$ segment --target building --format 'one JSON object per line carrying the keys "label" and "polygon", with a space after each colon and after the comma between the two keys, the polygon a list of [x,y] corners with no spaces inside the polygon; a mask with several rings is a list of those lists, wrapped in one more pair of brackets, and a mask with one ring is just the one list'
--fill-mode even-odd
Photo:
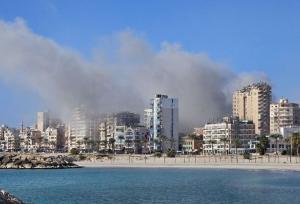
{"label": "building", "polygon": [[203,140],[204,142],[203,147],[204,153],[214,154],[217,153],[231,153],[235,151],[236,144],[239,152],[251,151],[250,147],[251,141],[256,141],[255,126],[252,121],[240,120],[236,117],[224,117],[222,122],[213,123],[209,123],[205,125],[203,133]]}
{"label": "building", "polygon": [[81,106],[79,107],[78,107],[73,110],[72,117],[71,121],[69,125],[68,145],[69,150],[73,148],[87,149],[87,141],[97,141],[99,140],[99,136],[98,131],[99,124],[96,118],[89,111],[85,106]]}
{"label": "building", "polygon": [[280,127],[280,133],[284,139],[286,139],[290,137],[295,133],[300,133],[300,126],[287,126],[285,127]]}
{"label": "building", "polygon": [[285,127],[295,126],[299,126],[300,124],[300,109],[298,104],[294,103],[289,103],[288,99],[280,99],[279,103],[274,103],[270,105],[270,134],[279,134],[280,132],[280,128]]}
{"label": "building", "polygon": [[198,128],[194,128],[194,130],[193,134],[195,134],[195,135],[203,137],[204,127],[196,127]]}
{"label": "building", "polygon": [[[157,94],[154,99],[151,100],[151,108],[153,115],[153,132],[154,150],[162,150],[164,151],[168,149],[173,149],[177,150],[178,148],[179,137],[178,136],[178,99],[174,98],[170,98],[166,95]],[[149,114],[151,113],[149,110]]]}
{"label": "building", "polygon": [[116,125],[118,126],[135,127],[139,125],[140,121],[140,115],[135,113],[128,112],[124,111],[126,112],[121,112],[114,114],[114,116],[116,119]]}
{"label": "building", "polygon": [[151,109],[145,109],[144,112],[144,123],[145,127],[149,129],[153,129],[153,109],[149,108]]}
{"label": "building", "polygon": [[290,126],[280,127],[280,129],[279,133],[273,133],[275,134],[279,134],[279,137],[275,139],[275,138],[269,136],[268,138],[269,140],[269,147],[267,148],[267,152],[270,153],[275,153],[277,150],[277,153],[279,153],[285,150],[288,150],[291,146],[290,142],[291,142],[290,138],[296,133],[300,133],[300,126],[297,126],[293,125],[295,126]]}
{"label": "building", "polygon": [[243,89],[234,92],[233,97],[233,116],[238,117],[242,120],[254,121],[255,127],[255,133],[258,135],[265,135],[269,134],[270,126],[270,106],[272,98],[271,91],[271,86],[266,83],[256,83],[243,88]]}
{"label": "building", "polygon": [[112,138],[116,140],[115,132],[116,128],[116,118],[111,114],[109,114],[104,117],[104,119],[100,123],[98,128],[99,132],[99,137],[101,142],[100,147],[103,149],[107,149],[110,138],[111,140]]}
{"label": "building", "polygon": [[3,125],[1,126],[0,141],[0,150],[3,151],[15,151],[19,150],[20,146],[20,140],[18,136],[19,133],[17,129],[6,127],[8,126]]}
{"label": "building", "polygon": [[56,150],[61,149],[64,147],[65,143],[65,139],[64,130],[65,130],[64,126],[59,126],[61,127],[55,127],[57,128],[52,127],[48,127],[42,135],[43,139],[43,144],[45,148],[49,148],[53,150]]}
{"label": "building", "polygon": [[184,153],[198,153],[202,152],[203,138],[199,137],[201,136],[191,135],[185,135],[187,136],[180,137],[179,142],[179,150],[183,152]]}
{"label": "building", "polygon": [[122,152],[133,153],[142,153],[149,152],[148,137],[147,139],[148,129],[143,126],[139,126],[134,128],[130,127],[122,126],[116,126],[114,135],[115,137],[115,147],[116,151]]}
{"label": "building", "polygon": [[49,113],[47,112],[38,112],[37,115],[37,129],[42,132],[46,130],[47,127],[48,129],[50,120],[49,117]]}

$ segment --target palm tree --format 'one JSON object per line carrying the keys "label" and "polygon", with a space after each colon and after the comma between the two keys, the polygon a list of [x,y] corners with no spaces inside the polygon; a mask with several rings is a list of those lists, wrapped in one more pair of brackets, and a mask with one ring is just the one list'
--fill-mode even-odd
{"label": "palm tree", "polygon": [[240,139],[236,138],[233,140],[233,144],[235,145],[235,152],[237,155],[237,150],[240,145],[241,144]]}
{"label": "palm tree", "polygon": [[235,146],[236,160],[238,160],[238,155],[237,150],[241,143],[239,139],[238,138],[234,138],[233,141],[233,143]]}
{"label": "palm tree", "polygon": [[299,156],[299,152],[300,140],[300,133],[293,133],[293,137],[292,135],[293,139],[293,145],[297,146],[296,147],[296,151],[297,157]]}
{"label": "palm tree", "polygon": [[268,137],[275,139],[276,151],[276,156],[278,153],[278,140],[282,138],[282,135],[280,134],[273,134]]}

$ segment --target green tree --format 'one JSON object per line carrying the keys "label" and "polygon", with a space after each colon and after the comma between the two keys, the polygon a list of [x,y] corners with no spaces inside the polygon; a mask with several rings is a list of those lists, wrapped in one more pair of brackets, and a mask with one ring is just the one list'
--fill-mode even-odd
{"label": "green tree", "polygon": [[240,148],[241,143],[239,139],[240,138],[234,138],[233,141],[232,141],[235,147],[235,151],[237,163],[238,161],[238,150],[237,150],[239,146]]}
{"label": "green tree", "polygon": [[267,137],[265,136],[260,136],[258,139],[259,141],[257,145],[256,146],[256,150],[260,155],[264,155],[265,154],[269,144],[269,141]]}
{"label": "green tree", "polygon": [[300,133],[293,133],[292,138],[292,144],[296,149],[296,155],[299,156],[299,152],[300,140]]}
{"label": "green tree", "polygon": [[235,150],[235,154],[237,155],[238,154],[237,151],[238,147],[240,147],[241,143],[239,139],[238,138],[234,138],[232,142],[234,144]]}

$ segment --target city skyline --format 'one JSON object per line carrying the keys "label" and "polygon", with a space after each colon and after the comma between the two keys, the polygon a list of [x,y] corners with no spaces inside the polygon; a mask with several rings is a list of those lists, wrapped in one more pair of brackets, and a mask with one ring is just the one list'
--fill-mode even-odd
{"label": "city skyline", "polygon": [[[284,5],[278,1],[272,4],[265,2],[256,7],[254,3],[242,4],[235,1],[230,7],[221,2],[210,3],[201,1],[193,5],[194,9],[188,3],[183,7],[179,1],[172,1],[172,6],[168,7],[168,2],[158,5],[154,3],[140,3],[136,2],[135,6],[124,5],[119,14],[113,3],[93,2],[89,5],[73,4],[67,9],[65,2],[51,1],[30,1],[26,7],[22,2],[3,1],[0,10],[1,28],[9,28],[14,32],[18,31],[17,26],[23,23],[23,28],[28,30],[30,37],[38,37],[54,42],[65,51],[70,49],[83,60],[90,63],[96,50],[100,50],[102,54],[108,54],[112,44],[116,43],[115,37],[122,33],[130,33],[126,39],[150,49],[151,54],[161,58],[160,53],[174,49],[180,49],[174,55],[182,54],[193,60],[198,57],[206,56],[205,62],[210,64],[208,70],[215,68],[215,64],[221,65],[221,69],[227,69],[224,73],[217,75],[214,79],[225,80],[219,84],[231,86],[225,81],[233,81],[240,80],[240,76],[246,75],[247,82],[252,80],[267,79],[271,83],[276,100],[282,97],[288,98],[293,102],[299,102],[299,97],[295,89],[298,84],[290,84],[297,75],[297,51],[299,28],[295,25],[298,14],[295,9],[299,3],[295,1]],[[35,119],[35,112],[49,108],[47,102],[37,89],[27,86],[28,82],[16,82],[18,78],[8,79],[2,74],[0,82],[0,89],[2,93],[2,104],[0,122],[13,126],[19,126],[22,119],[28,124],[32,124]],[[220,96],[220,94],[212,95],[208,93],[211,99],[194,105],[198,106],[216,100],[227,100],[231,98],[231,94],[225,94],[214,100],[214,96]],[[139,107],[141,111],[157,86],[140,97],[144,99]],[[231,105],[229,100],[225,105],[215,104],[216,110],[222,115],[222,111]],[[165,13],[159,13],[160,18],[156,18],[151,15],[155,10],[165,10]],[[162,92],[177,97],[176,90],[169,89]],[[190,96],[185,94],[179,96],[185,108],[189,106],[191,102],[185,103],[183,96]],[[77,16],[81,8],[86,10],[91,16],[83,14]],[[215,88],[210,84],[205,88],[215,90],[221,86],[219,85]],[[144,15],[143,22],[136,21],[140,15]],[[178,75],[183,73],[176,71],[174,78],[179,81]],[[198,72],[199,80],[203,80],[202,72]],[[193,86],[188,86],[180,92],[184,92]],[[200,90],[199,95],[206,94],[205,90]],[[189,23],[185,25],[184,18],[189,19]],[[196,109],[199,114],[206,110]],[[105,8],[109,8],[110,13],[104,12]],[[104,22],[106,18],[110,19],[109,24]],[[252,20],[253,12],[258,14]],[[186,32],[178,32],[179,27]],[[165,66],[173,66],[169,61]],[[194,73],[196,67],[189,70]],[[204,113],[204,119],[210,113]],[[235,86],[230,91],[240,88]],[[203,84],[195,83],[196,87]],[[0,40],[6,38],[1,35]],[[204,65],[202,60],[199,64]],[[165,41],[169,43],[162,45]],[[193,100],[200,98],[196,96]],[[154,92],[161,92],[159,89]],[[283,74],[281,70],[286,70]],[[225,75],[235,75],[229,77]],[[191,113],[188,109],[187,114]]]}
{"label": "city skyline", "polygon": [[253,0],[249,1],[231,0],[153,0],[149,1],[133,0],[128,1],[114,0],[0,0],[0,173],[0,203],[14,204],[33,203],[55,204],[60,203],[221,203],[296,203],[300,200],[298,185],[300,181],[300,99],[299,63],[300,55],[300,0]]}

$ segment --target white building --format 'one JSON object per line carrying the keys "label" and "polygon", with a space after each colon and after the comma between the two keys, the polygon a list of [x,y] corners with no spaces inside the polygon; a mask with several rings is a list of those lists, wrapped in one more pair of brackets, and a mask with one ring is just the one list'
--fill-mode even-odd
{"label": "white building", "polygon": [[37,115],[37,129],[42,132],[46,130],[46,128],[50,127],[49,126],[49,113],[47,112],[38,112]]}
{"label": "white building", "polygon": [[252,121],[247,121],[243,120],[241,121],[237,118],[228,117],[224,117],[222,122],[216,123],[209,123],[205,125],[203,132],[203,140],[204,142],[203,147],[204,153],[223,153],[235,152],[235,140],[239,140],[238,151],[242,152],[247,150],[251,150],[251,145],[250,147],[251,141],[256,141],[255,126]]}
{"label": "white building", "polygon": [[294,103],[289,103],[288,99],[280,99],[279,103],[274,103],[270,105],[270,134],[279,134],[280,132],[280,128],[283,127],[295,126],[300,125],[300,109],[298,104]]}
{"label": "white building", "polygon": [[86,144],[85,144],[87,140],[92,141],[98,141],[99,139],[99,135],[97,130],[98,128],[98,122],[94,117],[89,114],[87,109],[83,106],[82,106],[75,108],[72,114],[72,118],[69,126],[68,145],[69,150],[73,148],[77,148],[86,149]]}
{"label": "white building", "polygon": [[114,135],[116,140],[115,142],[116,150],[120,150],[119,151],[123,150],[129,152],[140,153],[145,152],[149,152],[149,148],[148,137],[147,139],[148,132],[147,128],[143,127],[144,126],[135,127],[135,128],[123,126],[116,126]]}
{"label": "white building", "polygon": [[145,109],[144,112],[144,123],[145,127],[149,129],[153,129],[153,109]]}
{"label": "white building", "polygon": [[286,127],[281,127],[280,129],[280,133],[285,139],[290,137],[295,133],[300,133],[300,126],[288,126]]}
{"label": "white building", "polygon": [[20,141],[18,135],[19,134],[18,130],[11,128],[5,127],[7,126],[3,126],[1,127],[0,144],[0,149],[3,151],[15,151],[19,149],[20,145]]}
{"label": "white building", "polygon": [[[151,100],[152,109],[153,117],[153,130],[154,150],[165,150],[170,148],[177,150],[178,148],[179,137],[178,136],[178,99],[174,98],[170,98],[166,95],[157,94],[154,99]],[[162,140],[168,140],[167,142]],[[150,110],[148,113],[151,114]]]}

